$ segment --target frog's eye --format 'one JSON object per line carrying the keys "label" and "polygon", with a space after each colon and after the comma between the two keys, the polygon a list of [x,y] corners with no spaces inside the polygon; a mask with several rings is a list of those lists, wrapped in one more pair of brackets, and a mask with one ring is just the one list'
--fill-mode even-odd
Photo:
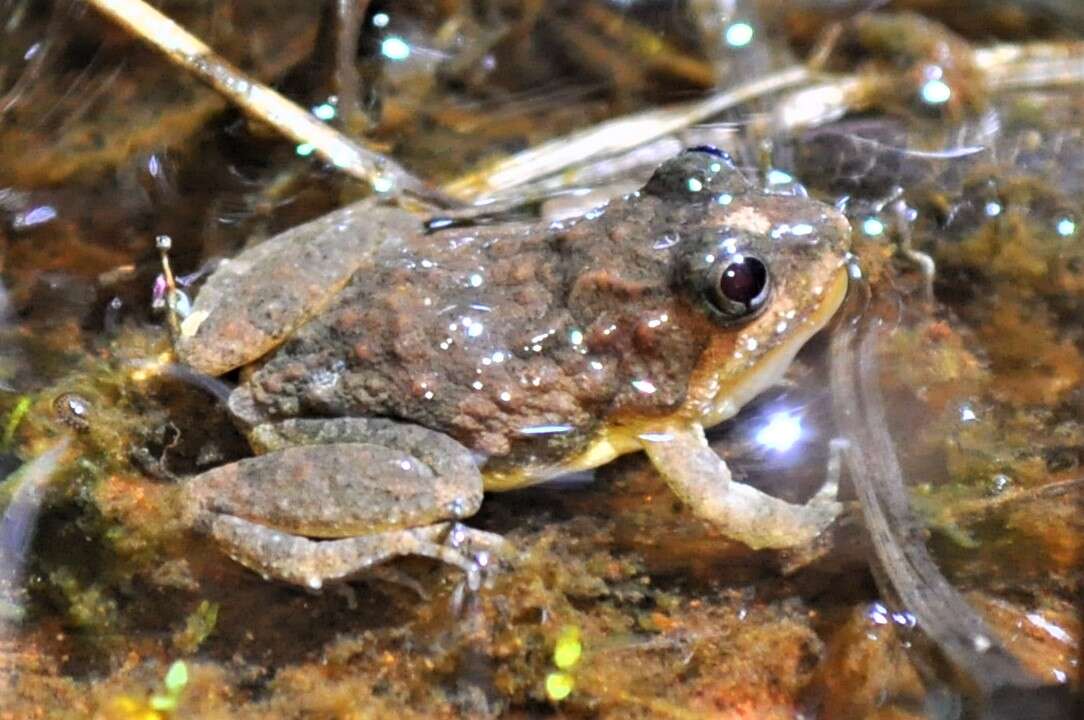
{"label": "frog's eye", "polygon": [[724,321],[736,321],[748,319],[756,315],[766,306],[770,293],[770,277],[766,264],[756,255],[748,253],[726,256],[714,265],[705,294],[709,304]]}

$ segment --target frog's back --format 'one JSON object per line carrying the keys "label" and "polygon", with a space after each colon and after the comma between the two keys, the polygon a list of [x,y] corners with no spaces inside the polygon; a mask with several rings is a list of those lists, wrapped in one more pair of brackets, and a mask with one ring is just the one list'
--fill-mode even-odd
{"label": "frog's back", "polygon": [[[673,302],[665,258],[656,259],[652,286],[617,287],[626,281],[601,269],[591,281],[605,286],[597,302],[570,308],[569,295],[584,295],[584,269],[607,266],[606,256],[629,244],[630,214],[623,206],[611,216],[587,220],[568,228],[509,225],[440,232],[420,237],[377,258],[375,265],[358,272],[331,306],[283,345],[242,391],[261,417],[365,415],[395,417],[445,432],[487,457],[514,458],[516,463],[549,464],[582,449],[626,395],[649,398],[653,410],[671,410],[684,400],[683,382],[659,382],[659,378],[686,379],[702,347],[694,332],[664,342],[650,334],[679,331],[677,324],[648,331],[651,318],[664,315]],[[644,325],[639,350],[628,353],[629,329]],[[655,209],[648,202],[639,212],[649,221]],[[653,377],[654,383],[636,384],[631,376]]]}

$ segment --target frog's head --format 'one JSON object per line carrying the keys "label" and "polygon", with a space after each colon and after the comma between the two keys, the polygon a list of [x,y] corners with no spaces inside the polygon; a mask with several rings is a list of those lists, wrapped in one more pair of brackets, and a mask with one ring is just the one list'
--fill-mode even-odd
{"label": "frog's head", "polygon": [[842,302],[848,282],[844,263],[850,240],[850,224],[836,209],[803,196],[762,193],[748,183],[726,155],[711,148],[692,148],[660,167],[645,188],[645,192],[661,198],[696,195],[687,211],[700,214],[700,231],[685,236],[673,262],[673,286],[710,319],[709,339],[690,380],[686,405],[707,426],[730,417],[759,392],[778,381],[801,346],[829,321]]}
{"label": "frog's head", "polygon": [[[598,232],[588,260],[605,271],[582,273],[570,298],[575,306],[578,295],[626,327],[627,347],[621,348],[630,386],[651,389],[653,398],[619,403],[635,416],[644,411],[678,412],[680,417],[710,425],[734,415],[743,404],[779,379],[800,347],[830,319],[843,300],[848,282],[844,260],[849,245],[850,225],[833,207],[803,196],[765,193],[748,182],[726,155],[712,148],[694,148],[663,164],[623,211],[607,212],[605,235]],[[612,296],[608,302],[598,299],[599,287]],[[612,300],[615,291],[623,296],[620,305]],[[638,373],[648,383],[636,383]]]}

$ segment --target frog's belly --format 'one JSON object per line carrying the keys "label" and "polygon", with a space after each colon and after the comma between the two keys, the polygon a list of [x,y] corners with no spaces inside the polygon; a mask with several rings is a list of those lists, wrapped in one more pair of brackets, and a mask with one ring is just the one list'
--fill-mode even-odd
{"label": "frog's belly", "polygon": [[556,463],[531,465],[524,465],[514,468],[489,468],[483,466],[482,471],[485,491],[502,491],[511,490],[547,481],[560,476],[601,466],[621,455],[642,449],[640,431],[630,428],[608,429],[594,439],[583,449],[571,457]]}

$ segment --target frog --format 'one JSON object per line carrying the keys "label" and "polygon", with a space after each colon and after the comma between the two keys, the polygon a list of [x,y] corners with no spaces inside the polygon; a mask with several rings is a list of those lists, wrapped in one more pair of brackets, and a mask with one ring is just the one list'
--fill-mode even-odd
{"label": "frog", "polygon": [[620,456],[641,450],[680,500],[724,535],[755,549],[782,549],[810,543],[831,524],[842,508],[828,485],[804,504],[789,503],[732,478],[726,463],[706,442],[705,429],[729,419],[762,391],[779,382],[799,349],[832,319],[847,292],[850,225],[837,209],[798,192],[772,193],[748,177],[725,152],[697,146],[661,163],[641,188],[572,220],[467,223],[364,200],[277,235],[220,264],[199,291],[175,341],[178,358],[196,371],[217,377],[239,369],[240,383],[228,394],[228,410],[256,454],[203,472],[184,482],[181,503],[193,525],[210,535],[227,554],[264,577],[312,588],[358,576],[395,557],[420,554],[461,568],[476,588],[483,568],[507,546],[499,536],[465,525],[487,493],[510,490],[601,466]]}

